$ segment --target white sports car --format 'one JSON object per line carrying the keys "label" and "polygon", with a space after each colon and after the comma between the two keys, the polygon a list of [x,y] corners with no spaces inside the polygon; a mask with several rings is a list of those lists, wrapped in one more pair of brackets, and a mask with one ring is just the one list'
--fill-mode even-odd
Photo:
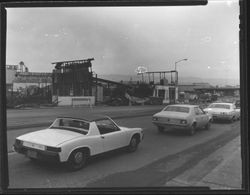
{"label": "white sports car", "polygon": [[91,156],[124,147],[127,147],[129,152],[134,152],[143,138],[143,130],[140,128],[132,128],[120,127],[109,117],[92,116],[87,119],[82,119],[66,117],[60,117],[56,119],[50,127],[46,129],[25,134],[16,138],[14,149],[17,152],[25,155],[31,159],[47,160],[49,161],[66,162],[71,170],[77,170],[82,168],[86,163],[87,159]]}
{"label": "white sports car", "polygon": [[240,119],[240,110],[238,109],[236,109],[236,107],[234,103],[213,103],[208,106],[208,107],[204,109],[205,112],[212,115],[214,121],[215,120],[219,119],[223,120],[227,120],[231,122],[235,121]]}

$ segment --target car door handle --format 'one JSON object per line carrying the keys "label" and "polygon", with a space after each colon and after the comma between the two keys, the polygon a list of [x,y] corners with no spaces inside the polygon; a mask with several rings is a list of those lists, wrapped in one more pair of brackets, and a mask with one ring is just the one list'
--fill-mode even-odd
{"label": "car door handle", "polygon": [[100,137],[103,139],[106,137],[102,136]]}

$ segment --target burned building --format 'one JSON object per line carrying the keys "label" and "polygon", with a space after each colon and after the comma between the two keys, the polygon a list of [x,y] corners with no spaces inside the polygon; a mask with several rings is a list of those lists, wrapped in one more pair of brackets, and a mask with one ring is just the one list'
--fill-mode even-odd
{"label": "burned building", "polygon": [[57,62],[51,63],[56,66],[55,67],[52,74],[53,91],[53,95],[60,96],[92,96],[92,89],[93,83],[92,74],[93,76],[92,70],[92,66],[91,61],[95,59],[92,58],[90,59],[67,61]]}
{"label": "burned building", "polygon": [[96,91],[94,91],[95,87],[94,86],[95,84],[93,80],[92,62],[95,58],[90,58],[88,59],[56,62],[52,63],[55,67],[52,73],[52,101],[57,102],[59,106],[62,105],[72,105],[70,106],[79,105],[94,105],[97,99],[96,95]]}

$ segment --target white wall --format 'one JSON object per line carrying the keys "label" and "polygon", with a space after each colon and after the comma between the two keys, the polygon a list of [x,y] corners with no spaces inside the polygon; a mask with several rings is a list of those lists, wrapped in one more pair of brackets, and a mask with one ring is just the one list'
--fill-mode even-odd
{"label": "white wall", "polygon": [[15,70],[10,69],[6,69],[6,84],[12,84],[14,79],[16,78],[15,75],[17,71]]}
{"label": "white wall", "polygon": [[[166,103],[170,103],[169,94],[169,88],[170,88],[169,86],[157,85],[156,87],[155,85],[154,96],[155,97],[159,97],[158,90],[165,90],[165,93],[163,101],[164,105]],[[175,87],[175,101],[178,100],[178,87]]]}
{"label": "white wall", "polygon": [[72,106],[89,105],[95,105],[95,97],[93,96],[58,96],[58,106]]}
{"label": "white wall", "polygon": [[45,87],[50,85],[50,83],[13,83],[13,91],[16,91],[20,88],[25,88],[30,86],[34,86],[41,87],[39,88]]}

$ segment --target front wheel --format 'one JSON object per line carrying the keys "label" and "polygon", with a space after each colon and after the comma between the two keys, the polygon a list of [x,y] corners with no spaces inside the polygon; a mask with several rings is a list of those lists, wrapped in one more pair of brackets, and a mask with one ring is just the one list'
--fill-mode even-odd
{"label": "front wheel", "polygon": [[164,131],[164,127],[158,126],[157,129],[158,127],[158,132],[161,133],[165,132]]}
{"label": "front wheel", "polygon": [[133,136],[130,141],[130,143],[128,147],[128,152],[133,152],[137,150],[138,146],[138,141],[135,136]]}
{"label": "front wheel", "polygon": [[68,162],[68,167],[71,171],[75,171],[83,168],[86,164],[88,157],[88,153],[84,150],[77,150],[73,152],[70,156]]}

